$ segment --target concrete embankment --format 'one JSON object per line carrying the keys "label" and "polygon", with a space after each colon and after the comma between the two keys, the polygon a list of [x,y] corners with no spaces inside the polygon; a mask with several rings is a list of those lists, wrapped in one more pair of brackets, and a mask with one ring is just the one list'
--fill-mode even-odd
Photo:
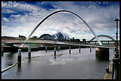
{"label": "concrete embankment", "polygon": [[112,72],[113,66],[113,62],[114,54],[112,58],[112,59],[109,65],[109,72],[107,74],[107,71],[104,77],[104,79],[112,79]]}
{"label": "concrete embankment", "polygon": [[[112,74],[113,66],[113,60],[115,57],[115,53],[116,53],[115,51],[112,57],[112,59],[109,65],[109,72],[106,72],[105,77],[104,75],[104,79],[113,79],[112,76],[113,72]],[[118,48],[119,52],[119,59],[120,57],[120,48]],[[119,66],[119,77],[120,75],[120,64]],[[120,77],[119,78],[120,80]]]}

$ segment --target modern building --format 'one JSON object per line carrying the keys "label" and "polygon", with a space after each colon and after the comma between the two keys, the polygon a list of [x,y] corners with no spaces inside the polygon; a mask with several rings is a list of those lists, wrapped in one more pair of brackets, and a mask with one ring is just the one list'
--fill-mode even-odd
{"label": "modern building", "polygon": [[44,40],[53,40],[62,41],[66,41],[70,40],[69,36],[65,33],[57,32],[57,33],[52,35],[48,34],[44,34],[39,37],[39,39]]}
{"label": "modern building", "polygon": [[71,39],[69,37],[66,33],[58,32],[55,34],[51,36],[53,36],[55,40],[62,41],[67,41]]}
{"label": "modern building", "polygon": [[40,36],[39,39],[42,40],[54,40],[53,36],[52,36],[49,34],[44,34]]}

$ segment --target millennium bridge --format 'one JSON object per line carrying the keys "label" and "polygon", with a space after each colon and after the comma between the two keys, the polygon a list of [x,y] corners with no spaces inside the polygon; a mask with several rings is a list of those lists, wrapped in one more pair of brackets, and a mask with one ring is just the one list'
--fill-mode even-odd
{"label": "millennium bridge", "polygon": [[[79,49],[79,53],[81,48],[79,47],[88,47],[93,48],[91,47],[99,48],[96,51],[97,55],[96,53],[97,56],[102,56],[102,58],[104,58],[108,59],[109,57],[109,48],[115,48],[117,52],[118,47],[116,46],[111,46],[110,44],[108,45],[103,45],[103,44],[99,39],[99,37],[106,37],[112,40],[113,41],[108,41],[108,43],[111,42],[116,43],[118,46],[118,41],[113,39],[113,38],[109,36],[102,34],[104,35],[99,35],[97,36],[93,29],[87,24],[87,22],[78,15],[75,13],[71,11],[65,10],[58,10],[60,11],[56,11],[50,14],[43,19],[31,32],[25,41],[15,41],[11,42],[13,41],[9,42],[11,41],[7,42],[9,41],[5,42],[3,41],[5,45],[12,47],[17,47],[18,49],[18,64],[20,63],[21,65],[21,49],[24,47],[28,48],[28,57],[31,58],[31,48],[33,48],[27,45],[32,44],[38,44],[38,47],[42,47],[43,44],[46,49],[48,46],[52,46],[54,49],[53,48],[54,52],[54,57],[56,57],[56,48],[64,46],[68,47],[69,51],[70,54],[71,52],[71,47],[78,47]],[[93,38],[89,41],[84,44],[82,43],[65,42],[56,41],[44,40],[37,40],[31,41],[29,40],[32,35],[43,22],[45,22],[45,20],[46,20],[51,16],[57,13],[59,13],[62,12],[70,13],[76,16],[77,17],[87,26],[94,36],[94,38]],[[118,79],[119,77],[118,78],[119,71],[118,73],[119,68],[118,68],[117,64],[119,61],[119,59],[116,51],[116,56],[117,54],[115,61],[114,59],[113,74],[113,79]],[[7,69],[12,67],[16,65],[13,65],[1,71],[3,72],[7,70]],[[95,43],[96,44],[91,44],[91,41],[92,43],[94,39],[96,39]],[[109,70],[110,69],[107,69],[107,73]],[[96,43],[97,41],[98,43],[97,45]]]}

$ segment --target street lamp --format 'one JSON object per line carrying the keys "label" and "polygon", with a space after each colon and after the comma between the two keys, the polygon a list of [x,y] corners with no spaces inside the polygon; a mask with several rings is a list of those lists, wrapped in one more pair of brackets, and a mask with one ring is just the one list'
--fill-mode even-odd
{"label": "street lamp", "polygon": [[113,20],[116,21],[116,44],[115,42],[116,46],[116,52],[115,57],[118,58],[119,57],[118,52],[118,21],[121,21],[118,19]]}
{"label": "street lamp", "polygon": [[118,21],[121,21],[118,19],[113,20],[116,21],[116,41],[115,42],[116,46],[115,51],[116,51],[115,58],[113,58],[113,65],[112,74],[112,78],[115,79],[119,80],[119,64],[120,60],[118,52]]}

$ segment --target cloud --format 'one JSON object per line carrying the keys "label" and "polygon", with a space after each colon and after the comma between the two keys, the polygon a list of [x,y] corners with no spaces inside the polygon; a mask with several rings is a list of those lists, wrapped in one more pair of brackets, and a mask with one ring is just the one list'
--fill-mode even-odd
{"label": "cloud", "polygon": [[[60,1],[56,2],[52,2],[48,3],[50,5],[54,7],[55,8],[51,8],[48,10],[45,8],[40,6],[45,4],[47,3],[43,3],[39,4],[39,1],[37,5],[33,4],[29,4],[25,2],[8,2],[2,2],[2,14],[5,15],[8,13],[11,13],[10,17],[5,17],[3,16],[2,20],[4,21],[2,25],[3,30],[5,35],[16,36],[17,36],[20,34],[28,36],[28,35],[36,25],[48,15],[53,12],[58,10],[62,10],[62,9],[71,11],[77,14],[85,20],[89,25],[96,33],[97,35],[102,34],[107,34],[114,33],[115,27],[114,29],[115,25],[114,19],[117,18],[119,18],[119,14],[120,10],[119,5],[112,5],[104,7],[105,6],[100,6],[98,5],[103,3],[95,2],[82,2],[76,3],[78,2],[64,1],[65,2]],[[41,25],[36,31],[33,35],[37,35],[38,37],[41,35],[46,33],[53,34],[59,31],[60,31],[64,32],[68,34],[72,37],[81,38],[79,39],[83,38],[92,39],[90,38],[94,36],[93,35],[90,31],[88,27],[78,18],[72,14],[68,13],[57,13],[50,17],[43,23]],[[106,5],[110,3],[106,2],[104,4]],[[12,32],[12,33],[9,32],[13,31]],[[10,25],[11,22],[11,27]],[[89,6],[86,6],[87,5]]]}
{"label": "cloud", "polygon": [[3,18],[4,21],[8,22],[10,21],[6,18]]}
{"label": "cloud", "polygon": [[31,5],[32,4],[27,4],[13,1],[10,1],[6,2],[2,2],[2,8],[6,8],[13,9],[17,11],[24,11],[22,10],[27,11],[36,11],[40,8],[39,7]]}
{"label": "cloud", "polygon": [[3,8],[2,13],[17,13],[15,11],[8,9],[4,9]]}

